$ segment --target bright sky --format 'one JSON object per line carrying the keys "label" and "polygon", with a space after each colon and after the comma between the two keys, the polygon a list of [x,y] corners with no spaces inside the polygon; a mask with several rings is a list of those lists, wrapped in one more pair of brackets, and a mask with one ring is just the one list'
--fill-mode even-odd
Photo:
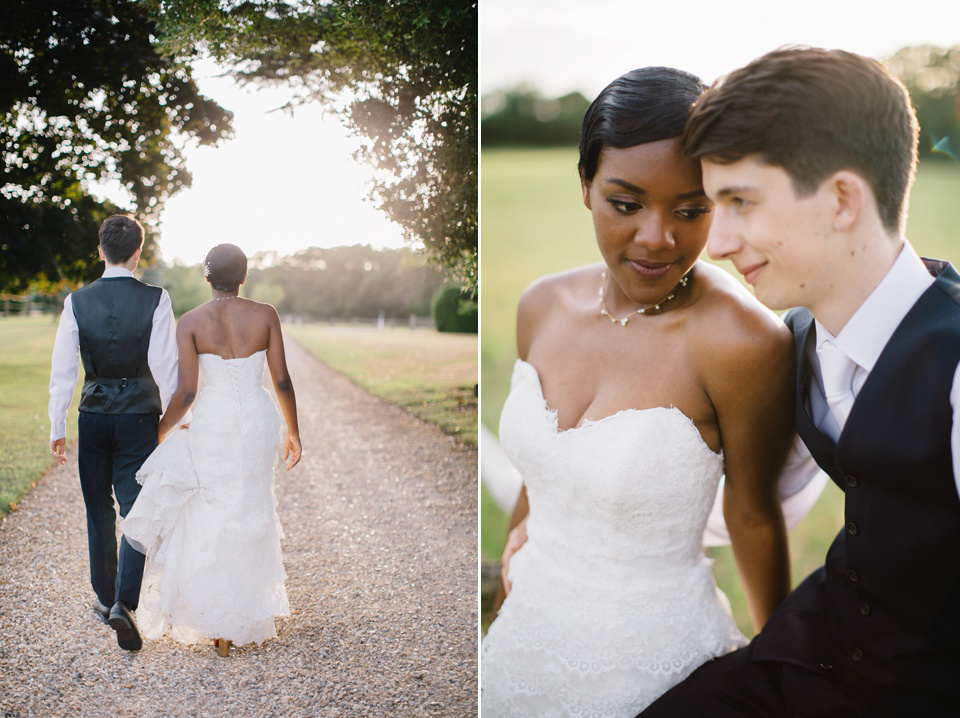
{"label": "bright sky", "polygon": [[234,113],[234,138],[214,147],[191,147],[186,151],[187,165],[193,176],[193,185],[169,199],[162,216],[160,251],[167,262],[179,259],[188,264],[200,263],[210,247],[226,241],[237,245],[249,254],[270,249],[286,255],[309,246],[326,247],[367,243],[379,248],[405,246],[399,226],[389,221],[367,198],[373,169],[351,157],[357,144],[333,115],[325,115],[317,103],[297,109],[294,115],[274,110],[285,103],[287,96],[283,90],[242,89],[227,77],[217,77],[219,71],[212,64],[198,68],[196,75],[201,91]]}
{"label": "bright sky", "polygon": [[528,82],[550,97],[578,89],[591,99],[610,81],[633,68],[651,65],[673,66],[696,74],[708,82],[783,44],[802,44],[844,49],[880,59],[907,45],[926,44],[945,46],[960,44],[960,3],[956,0],[724,0],[684,0],[677,2],[646,0],[597,0],[588,4],[582,0],[481,0],[481,94]]}

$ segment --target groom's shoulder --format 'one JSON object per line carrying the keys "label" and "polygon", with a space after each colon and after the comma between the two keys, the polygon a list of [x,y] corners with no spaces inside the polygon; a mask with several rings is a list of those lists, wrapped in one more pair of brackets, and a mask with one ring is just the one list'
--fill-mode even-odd
{"label": "groom's shoulder", "polygon": [[116,279],[108,279],[100,278],[71,292],[72,301],[83,300],[88,296],[92,298],[102,292],[110,292],[119,291],[144,296],[150,301],[158,303],[166,292],[164,288],[144,282],[134,277],[125,277]]}
{"label": "groom's shoulder", "polygon": [[813,317],[809,310],[803,307],[796,307],[787,311],[783,317],[783,321],[793,334],[797,334],[806,330],[813,320]]}

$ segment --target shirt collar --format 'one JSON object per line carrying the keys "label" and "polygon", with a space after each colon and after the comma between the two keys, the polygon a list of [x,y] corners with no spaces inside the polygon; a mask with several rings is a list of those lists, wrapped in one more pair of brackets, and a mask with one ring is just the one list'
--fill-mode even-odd
{"label": "shirt collar", "polygon": [[900,254],[889,271],[835,338],[819,321],[815,321],[818,347],[826,340],[832,340],[844,354],[868,372],[872,370],[884,348],[903,319],[923,293],[936,281],[909,243],[904,241]]}
{"label": "shirt collar", "polygon": [[102,278],[130,277],[134,276],[131,271],[122,267],[107,267],[103,273]]}

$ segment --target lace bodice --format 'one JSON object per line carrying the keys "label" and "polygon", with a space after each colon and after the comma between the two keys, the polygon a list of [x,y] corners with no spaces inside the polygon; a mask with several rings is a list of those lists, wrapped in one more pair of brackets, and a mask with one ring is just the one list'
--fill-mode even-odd
{"label": "lace bodice", "polygon": [[612,562],[624,570],[633,562],[643,565],[651,559],[685,562],[698,561],[702,556],[702,534],[723,470],[722,457],[708,448],[692,421],[676,408],[630,409],[568,430],[558,431],[557,414],[545,404],[536,368],[518,360],[513,374],[513,388],[502,413],[501,434],[503,447],[524,478],[531,507],[527,533],[547,550],[577,555],[590,564]]}
{"label": "lace bodice", "polygon": [[704,661],[733,649],[744,640],[734,624],[725,598],[716,588],[709,561],[703,554],[702,535],[723,471],[723,457],[707,447],[693,422],[676,408],[629,409],[564,431],[558,430],[557,413],[546,404],[536,368],[518,360],[501,418],[500,437],[504,449],[524,478],[530,506],[526,543],[513,557],[510,573],[513,587],[482,645],[482,714],[494,716],[633,716]]}
{"label": "lace bodice", "polygon": [[247,357],[229,359],[225,359],[215,354],[205,353],[199,354],[199,366],[203,376],[206,389],[224,392],[232,392],[238,399],[262,389],[266,350],[260,350]]}

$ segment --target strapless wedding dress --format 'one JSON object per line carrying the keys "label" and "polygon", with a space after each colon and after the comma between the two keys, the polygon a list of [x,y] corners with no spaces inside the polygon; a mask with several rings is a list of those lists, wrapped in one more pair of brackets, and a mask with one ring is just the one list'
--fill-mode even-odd
{"label": "strapless wedding dress", "polygon": [[272,398],[263,385],[265,350],[245,358],[225,359],[213,354],[200,354],[199,361],[205,384],[194,407],[189,430],[174,429],[145,462],[136,477],[143,486],[136,503],[121,524],[122,532],[147,558],[137,617],[142,634],[155,640],[165,633],[186,644],[218,636],[238,644],[262,641],[275,635],[274,617],[289,615],[280,543],[282,534],[276,510],[273,482],[281,433],[281,418]]}
{"label": "strapless wedding dress", "polygon": [[510,561],[512,588],[481,646],[481,705],[483,718],[553,716],[633,717],[705,661],[746,643],[733,621],[726,597],[717,589],[701,540],[723,469],[723,457],[708,448],[692,421],[676,408],[630,409],[570,430],[558,431],[557,414],[546,406],[536,368],[519,360],[514,369],[511,391],[501,414],[501,444],[524,478],[529,498],[528,540]]}

